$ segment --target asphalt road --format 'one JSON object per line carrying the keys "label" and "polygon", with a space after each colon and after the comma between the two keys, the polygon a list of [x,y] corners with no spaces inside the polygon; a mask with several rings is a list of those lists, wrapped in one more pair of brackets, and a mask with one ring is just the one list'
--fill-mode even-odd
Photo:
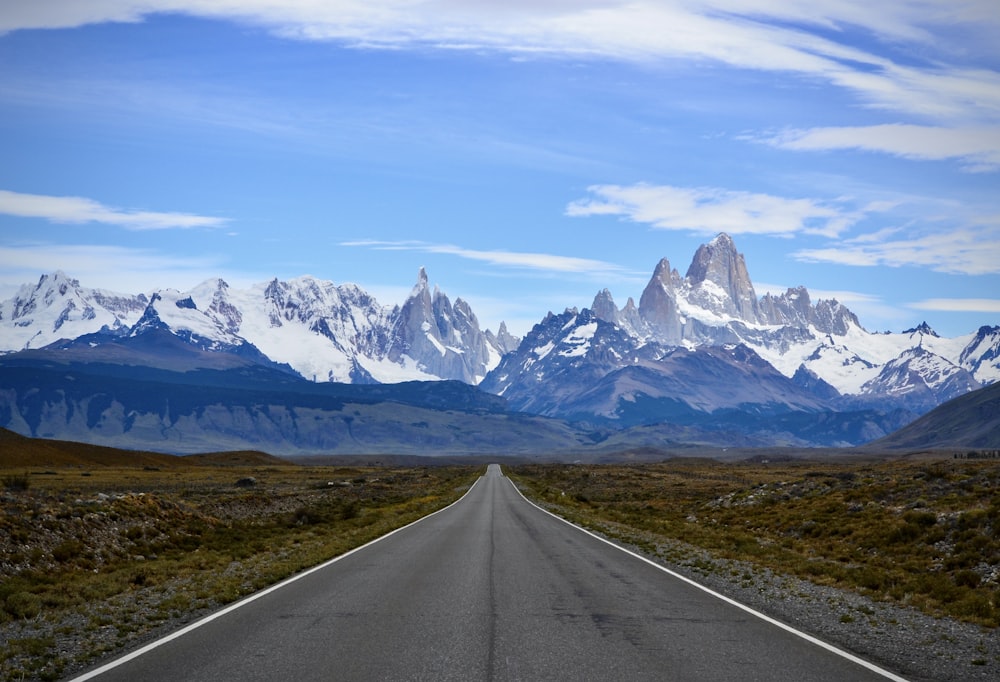
{"label": "asphalt road", "polygon": [[742,610],[541,511],[522,498],[494,464],[459,503],[94,676],[99,681],[334,680],[674,680],[807,681],[886,680],[883,675]]}

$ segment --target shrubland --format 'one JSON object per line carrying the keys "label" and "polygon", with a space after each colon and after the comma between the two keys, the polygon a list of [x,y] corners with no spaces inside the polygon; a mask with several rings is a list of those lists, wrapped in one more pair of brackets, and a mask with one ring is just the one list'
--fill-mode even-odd
{"label": "shrubland", "polygon": [[474,482],[481,469],[470,467],[310,467],[281,464],[220,466],[186,465],[183,458],[164,466],[73,466],[9,469],[0,480],[0,679],[52,679],[140,641],[158,628],[168,629],[366,542],[452,502]]}
{"label": "shrubland", "polygon": [[710,551],[713,555],[742,561],[821,584],[851,589],[876,599],[910,605],[932,615],[952,617],[993,628],[1000,626],[1000,462],[963,460],[838,462],[723,463],[679,459],[656,464],[618,465],[524,465],[511,468],[509,473],[528,496],[574,521],[640,547],[669,561],[683,561],[684,546]]}
{"label": "shrubland", "polygon": [[[472,466],[299,466],[253,453],[206,459],[96,452],[68,463],[54,458],[42,465],[9,454],[0,478],[0,679],[56,679],[368,541],[458,499],[484,469]],[[677,459],[641,464],[522,464],[503,467],[528,497],[580,524],[637,547],[666,562],[718,572],[720,564],[702,560],[706,554],[840,588],[993,629],[1000,625],[1000,461],[898,458],[894,460],[723,462],[706,459]]]}

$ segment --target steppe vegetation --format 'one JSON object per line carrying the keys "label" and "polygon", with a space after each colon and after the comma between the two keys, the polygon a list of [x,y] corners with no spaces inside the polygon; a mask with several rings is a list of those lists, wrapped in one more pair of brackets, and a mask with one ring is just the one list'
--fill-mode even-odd
{"label": "steppe vegetation", "polygon": [[[636,465],[529,465],[513,467],[509,473],[528,496],[572,520],[676,563],[684,562],[691,547],[817,583],[854,590],[875,599],[909,605],[935,616],[948,616],[995,629],[1000,623],[1000,462],[940,459],[933,461],[726,463],[698,460]],[[717,570],[709,562],[699,570]]]}
{"label": "steppe vegetation", "polygon": [[[0,680],[57,679],[131,647],[422,516],[460,497],[484,467],[362,466],[298,466],[256,452],[182,458],[0,436]],[[1000,460],[940,459],[929,460],[722,462],[705,459],[673,459],[661,463],[589,465],[529,464],[503,467],[529,497],[578,523],[706,576],[726,565],[706,556],[860,593],[876,600],[912,606],[934,616],[954,618],[992,629],[1000,624]],[[993,654],[977,653],[965,663],[985,669]],[[753,568],[724,579],[754,582]],[[839,617],[867,619],[866,612],[851,612]]]}
{"label": "steppe vegetation", "polygon": [[472,467],[298,467],[256,453],[213,459],[146,456],[133,466],[89,464],[8,468],[0,471],[0,680],[56,679],[99,658],[142,641],[158,629],[168,629],[364,543],[456,500],[482,471]]}

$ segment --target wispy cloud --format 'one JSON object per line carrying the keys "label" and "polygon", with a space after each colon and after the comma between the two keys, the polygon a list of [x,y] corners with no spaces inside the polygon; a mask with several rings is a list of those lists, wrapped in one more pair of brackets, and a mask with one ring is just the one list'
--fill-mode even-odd
{"label": "wispy cloud", "polygon": [[1000,299],[980,298],[932,298],[906,304],[908,308],[928,311],[994,313],[1000,313]]}
{"label": "wispy cloud", "polygon": [[1000,227],[996,226],[960,227],[959,228],[909,236],[901,230],[885,230],[836,243],[824,248],[803,249],[791,254],[797,259],[807,262],[822,262],[855,266],[886,266],[893,267],[914,266],[950,274],[983,275],[1000,273]]}
{"label": "wispy cloud", "polygon": [[186,288],[212,277],[222,274],[224,258],[209,256],[171,256],[152,250],[106,245],[33,243],[24,243],[15,245],[0,245],[0,271],[4,285],[18,285],[36,280],[40,274],[61,270],[70,276],[80,280],[84,286],[109,289],[125,293],[147,292],[162,287]]}
{"label": "wispy cloud", "polygon": [[793,198],[708,187],[691,188],[641,183],[633,186],[597,185],[588,188],[593,197],[572,202],[566,207],[566,214],[575,217],[602,215],[615,215],[659,229],[688,231],[707,234],[726,232],[730,234],[757,234],[787,237],[800,232],[836,236],[862,218],[864,213],[809,199]]}
{"label": "wispy cloud", "polygon": [[604,261],[551,254],[494,250],[475,250],[447,244],[433,244],[416,241],[394,241],[356,240],[342,242],[340,246],[369,248],[379,250],[408,251],[455,256],[460,258],[488,263],[495,266],[553,273],[607,274],[612,273],[622,274],[626,271],[619,265]]}
{"label": "wispy cloud", "polygon": [[54,196],[20,193],[0,189],[0,213],[25,218],[39,218],[58,223],[100,223],[118,226],[132,230],[144,230],[210,228],[224,226],[229,219],[183,213],[125,210],[106,206],[92,199],[69,196]]}
{"label": "wispy cloud", "polygon": [[959,160],[967,171],[1000,171],[1000,126],[949,128],[895,123],[860,127],[827,127],[787,130],[778,134],[757,138],[758,140],[779,148],[800,151],[820,151],[852,149],[887,153],[905,158],[921,160]]}
{"label": "wispy cloud", "polygon": [[[595,57],[644,62],[683,59],[747,69],[793,73],[820,80],[855,93],[866,105],[943,120],[995,120],[1000,111],[1000,73],[963,66],[960,61],[978,53],[995,55],[995,36],[1000,24],[994,0],[957,0],[946,2],[895,2],[879,6],[859,0],[791,0],[787,2],[705,0],[690,2],[615,0],[504,2],[493,0],[471,3],[435,0],[414,3],[403,0],[286,0],[244,0],[238,3],[219,3],[212,0],[153,0],[140,4],[132,0],[49,0],[45,2],[6,3],[0,13],[0,33],[27,28],[64,28],[100,22],[134,22],[161,11],[255,23],[291,39],[330,40],[361,48],[396,48],[493,49],[527,56],[554,55],[580,58]],[[909,55],[905,64],[886,56],[899,49]],[[858,48],[857,33],[865,35],[869,49]],[[913,55],[926,56],[921,64]]]}

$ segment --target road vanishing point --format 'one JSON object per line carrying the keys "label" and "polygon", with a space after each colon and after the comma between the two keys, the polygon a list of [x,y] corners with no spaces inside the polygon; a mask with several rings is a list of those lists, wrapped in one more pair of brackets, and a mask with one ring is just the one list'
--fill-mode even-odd
{"label": "road vanishing point", "polygon": [[123,657],[75,678],[79,681],[243,681],[394,680],[458,681],[623,680],[843,682],[902,678],[743,607],[541,510],[523,497],[496,464],[457,503],[327,563],[230,606]]}

